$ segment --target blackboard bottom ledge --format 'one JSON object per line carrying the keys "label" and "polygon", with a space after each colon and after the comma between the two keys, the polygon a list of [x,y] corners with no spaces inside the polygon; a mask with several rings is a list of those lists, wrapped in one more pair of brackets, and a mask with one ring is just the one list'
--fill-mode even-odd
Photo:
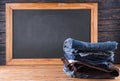
{"label": "blackboard bottom ledge", "polygon": [[42,65],[40,64],[46,65],[51,64],[49,65],[59,64],[63,64],[61,60],[62,59],[13,59],[8,61],[7,60],[6,65]]}

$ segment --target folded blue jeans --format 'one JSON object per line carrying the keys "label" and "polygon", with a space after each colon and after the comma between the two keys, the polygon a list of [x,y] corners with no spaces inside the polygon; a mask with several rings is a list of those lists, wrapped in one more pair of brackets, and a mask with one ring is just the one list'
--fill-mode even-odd
{"label": "folded blue jeans", "polygon": [[82,53],[70,54],[64,53],[64,55],[67,59],[76,60],[80,61],[81,59],[93,61],[100,62],[113,62],[114,60],[114,53],[113,52],[109,53],[110,54],[100,52],[96,53],[88,52],[90,53]]}
{"label": "folded blue jeans", "polygon": [[75,50],[79,51],[77,50],[82,51],[90,51],[95,52],[93,51],[97,52],[96,51],[100,52],[98,51],[104,52],[115,51],[113,50],[117,49],[117,45],[118,43],[114,41],[101,42],[97,43],[93,43],[85,42],[77,40],[70,38],[69,38],[65,40],[63,46],[63,48],[64,52],[68,53],[72,53],[77,51]]}
{"label": "folded blue jeans", "polygon": [[111,63],[109,63],[110,68],[109,66],[109,68],[104,67],[100,65],[95,66],[97,65],[92,65],[88,63],[82,62],[78,61],[80,62],[69,62],[69,60],[68,60],[64,57],[62,57],[61,60],[63,61],[64,65],[64,66],[63,70],[67,76],[79,78],[114,78],[118,76],[119,76],[119,69],[116,67]]}
{"label": "folded blue jeans", "polygon": [[[79,62],[79,61],[83,62],[94,65],[100,65],[106,67],[104,68],[109,68],[109,61],[107,60],[102,61],[104,60],[96,60],[96,57],[94,60],[88,59],[87,58],[89,57],[85,58],[87,57],[82,58],[84,57],[76,57],[79,59],[72,59],[75,58],[68,55],[70,54],[64,54],[64,56],[70,63],[75,62]],[[90,58],[91,58],[91,57],[90,56]]]}
{"label": "folded blue jeans", "polygon": [[66,74],[67,75],[71,77],[82,78],[113,78],[120,75],[119,74],[118,68],[116,68],[110,63],[114,61],[114,50],[118,48],[117,47],[118,43],[114,41],[101,42],[97,43],[93,43],[85,42],[77,40],[70,38],[69,38],[65,40],[63,45],[64,57],[62,57],[62,60],[64,64],[64,66],[63,70]]}
{"label": "folded blue jeans", "polygon": [[93,79],[97,78],[95,79],[102,78],[100,79],[104,78],[102,79],[107,78],[111,78],[111,79],[116,77],[112,77],[108,75],[106,77],[106,74],[100,74],[99,76],[97,75],[92,75],[78,72],[76,73],[73,69],[72,71],[67,69],[65,65],[64,64],[63,71],[67,76],[75,78],[95,78]]}

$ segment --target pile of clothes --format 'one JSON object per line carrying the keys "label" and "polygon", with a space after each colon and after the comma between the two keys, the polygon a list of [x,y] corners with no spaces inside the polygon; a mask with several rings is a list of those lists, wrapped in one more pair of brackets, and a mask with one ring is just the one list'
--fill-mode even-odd
{"label": "pile of clothes", "polygon": [[65,73],[67,75],[71,77],[80,78],[114,78],[118,76],[119,76],[119,69],[115,66],[113,65],[114,57],[114,52],[117,48],[117,45],[118,43],[114,41],[101,42],[97,43],[93,43],[85,42],[77,40],[70,38],[69,38],[64,41],[63,49],[64,53],[64,56],[61,58],[64,64],[64,66],[63,70]]}

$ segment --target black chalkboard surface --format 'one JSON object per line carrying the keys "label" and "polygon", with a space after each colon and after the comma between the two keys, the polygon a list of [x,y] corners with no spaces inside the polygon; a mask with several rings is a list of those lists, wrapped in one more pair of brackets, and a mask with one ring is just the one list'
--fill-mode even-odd
{"label": "black chalkboard surface", "polygon": [[58,9],[54,10],[13,10],[13,49],[13,53],[12,57],[16,59],[20,59],[35,58],[33,59],[42,58],[61,58],[59,57],[63,56],[63,50],[62,46],[65,39],[70,37],[76,39],[84,41],[89,41],[89,43],[91,39],[90,34],[91,15],[91,11],[88,9],[67,9],[69,10],[63,9],[56,10]]}

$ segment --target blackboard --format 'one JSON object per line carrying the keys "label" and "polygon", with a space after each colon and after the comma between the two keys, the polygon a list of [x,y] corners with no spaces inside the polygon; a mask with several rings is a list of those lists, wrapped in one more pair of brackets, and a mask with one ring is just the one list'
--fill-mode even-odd
{"label": "blackboard", "polygon": [[13,55],[12,57],[16,59],[23,59],[32,58],[36,59],[41,58],[59,58],[63,56],[63,43],[66,38],[71,38],[78,39],[78,40],[90,42],[91,40],[91,27],[90,29],[91,23],[91,10],[89,9],[62,9],[56,10],[58,9],[51,10],[47,9],[43,10],[34,10],[30,9],[32,10],[13,10],[13,22],[12,20],[13,24],[13,47],[12,52],[13,50]]}
{"label": "blackboard", "polygon": [[52,64],[62,64],[61,59],[60,59],[63,55],[63,43],[67,38],[71,38],[83,41],[90,42],[97,42],[98,33],[97,32],[97,3],[7,3],[6,6],[6,64],[9,65],[25,65]]}

